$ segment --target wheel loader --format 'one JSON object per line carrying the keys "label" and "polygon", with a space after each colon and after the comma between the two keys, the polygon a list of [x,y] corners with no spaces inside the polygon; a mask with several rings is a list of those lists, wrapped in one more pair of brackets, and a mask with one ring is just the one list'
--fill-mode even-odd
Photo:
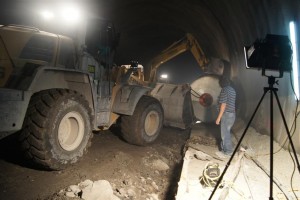
{"label": "wheel loader", "polygon": [[135,145],[146,145],[154,141],[158,136],[163,125],[164,113],[161,103],[155,98],[149,95],[152,88],[135,84],[130,84],[129,78],[136,69],[135,63],[117,80],[113,80],[113,57],[119,38],[110,22],[92,22],[86,31],[84,45],[78,46],[74,40],[65,36],[42,31],[33,27],[17,25],[0,25],[0,139],[15,133],[19,135],[22,151],[32,164],[40,168],[51,170],[60,170],[79,160],[87,150],[94,131],[109,129],[118,120],[123,138],[128,142]]}
{"label": "wheel loader", "polygon": [[[86,27],[80,27],[82,31],[74,38],[43,31],[33,27],[18,25],[10,25],[0,26],[0,139],[15,133],[19,136],[22,151],[31,163],[40,168],[52,170],[60,170],[78,161],[88,149],[94,131],[107,130],[114,124],[119,124],[121,135],[130,144],[143,146],[152,143],[158,137],[163,125],[183,129],[189,129],[196,121],[191,95],[191,87],[187,84],[180,85],[157,83],[156,76],[156,71],[161,64],[186,51],[192,52],[200,67],[204,69],[208,62],[200,46],[191,34],[187,34],[185,38],[173,44],[152,60],[150,75],[148,80],[144,81],[143,67],[136,62],[118,67],[114,63],[114,54],[118,44],[119,36],[111,22],[98,19],[88,20]],[[197,102],[197,107],[207,107]],[[200,120],[205,122],[205,118]]]}

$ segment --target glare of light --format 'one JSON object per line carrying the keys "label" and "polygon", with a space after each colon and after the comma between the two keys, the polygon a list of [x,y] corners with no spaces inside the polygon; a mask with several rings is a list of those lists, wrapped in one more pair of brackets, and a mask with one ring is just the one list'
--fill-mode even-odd
{"label": "glare of light", "polygon": [[168,74],[163,74],[159,77],[161,77],[161,79],[167,79],[168,78]]}
{"label": "glare of light", "polygon": [[293,55],[292,66],[293,64],[293,83],[296,96],[296,97],[299,101],[299,89],[298,72],[298,55],[297,48],[296,33],[296,29],[295,24],[292,20],[289,24],[290,32],[290,37],[292,45]]}
{"label": "glare of light", "polygon": [[47,10],[45,10],[41,12],[41,15],[44,19],[49,20],[53,19],[54,17],[54,13]]}
{"label": "glare of light", "polygon": [[196,124],[201,123],[201,121],[197,121],[195,122]]}
{"label": "glare of light", "polygon": [[61,10],[62,19],[67,22],[73,23],[77,22],[80,18],[80,13],[79,9],[74,6],[67,5],[67,7],[65,4]]}

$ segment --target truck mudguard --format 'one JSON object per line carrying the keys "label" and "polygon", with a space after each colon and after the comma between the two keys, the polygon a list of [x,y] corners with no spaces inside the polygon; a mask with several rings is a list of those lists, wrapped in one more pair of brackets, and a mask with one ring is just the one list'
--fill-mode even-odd
{"label": "truck mudguard", "polygon": [[26,112],[30,99],[33,94],[43,90],[54,89],[59,88],[63,89],[67,89],[75,91],[83,95],[88,102],[90,107],[94,109],[93,90],[91,86],[89,77],[87,74],[73,70],[69,70],[57,68],[49,67],[39,67],[32,76],[31,81],[26,81],[27,84],[24,84],[16,89],[8,89],[0,88],[0,120],[1,124],[0,129],[0,139],[15,132],[20,130],[22,127]]}
{"label": "truck mudguard", "polygon": [[122,87],[118,90],[118,91],[115,98],[112,111],[119,114],[132,115],[135,109],[136,105],[142,96],[144,95],[152,89],[153,88],[147,87],[145,87],[137,85],[126,85]]}
{"label": "truck mudguard", "polygon": [[59,88],[64,89],[69,89],[77,92],[83,95],[88,102],[90,107],[92,108],[94,107],[93,90],[90,81],[89,75],[80,71],[72,70],[68,70],[64,68],[41,67],[37,72],[28,89],[34,93],[44,90]]}
{"label": "truck mudguard", "polygon": [[5,137],[21,129],[23,124],[23,122],[29,102],[31,95],[31,93],[27,91],[24,91],[12,89],[0,88],[0,125],[1,123],[0,130],[0,139]]}

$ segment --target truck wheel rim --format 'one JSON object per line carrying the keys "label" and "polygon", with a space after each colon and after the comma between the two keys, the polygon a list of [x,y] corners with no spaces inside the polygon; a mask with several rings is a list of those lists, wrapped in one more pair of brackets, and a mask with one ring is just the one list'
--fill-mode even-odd
{"label": "truck wheel rim", "polygon": [[67,151],[71,151],[75,149],[81,144],[84,134],[84,121],[82,117],[79,113],[75,112],[69,112],[64,116],[59,125],[58,130],[58,140],[60,145],[63,149]]}
{"label": "truck wheel rim", "polygon": [[156,133],[159,126],[159,116],[157,112],[153,111],[152,111],[148,113],[145,119],[145,131],[148,136],[152,136]]}

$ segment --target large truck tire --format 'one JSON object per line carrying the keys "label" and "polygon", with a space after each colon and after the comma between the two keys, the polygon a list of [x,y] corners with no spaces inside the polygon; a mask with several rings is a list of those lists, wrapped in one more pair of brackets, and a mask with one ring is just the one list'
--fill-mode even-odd
{"label": "large truck tire", "polygon": [[87,150],[90,145],[92,136],[91,125],[91,111],[87,102],[82,95],[80,95],[73,91],[58,89],[53,89],[51,90],[43,91],[33,95],[30,101],[25,120],[23,124],[23,128],[20,134],[21,147],[26,157],[37,167],[50,170],[59,170],[63,169],[79,160]]}
{"label": "large truck tire", "polygon": [[121,130],[123,138],[129,143],[135,145],[144,146],[148,144],[153,142],[158,136],[161,130],[163,123],[163,109],[159,101],[153,97],[147,96],[142,96],[136,106],[134,113],[130,116],[121,116]]}

